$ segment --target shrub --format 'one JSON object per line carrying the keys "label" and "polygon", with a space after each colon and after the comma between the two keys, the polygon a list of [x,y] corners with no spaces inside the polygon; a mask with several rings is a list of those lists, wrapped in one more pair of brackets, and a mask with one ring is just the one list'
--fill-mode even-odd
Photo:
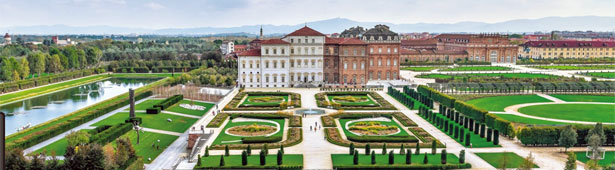
{"label": "shrub", "polygon": [[465,150],[461,150],[459,156],[459,163],[463,164],[464,162],[465,164]]}
{"label": "shrub", "polygon": [[242,142],[242,143],[246,144],[253,143],[273,143],[278,142],[282,140],[282,136],[259,136],[257,137],[247,137],[241,138]]}
{"label": "shrub", "polygon": [[446,164],[447,162],[446,163],[447,155],[446,149],[443,149],[441,155],[441,164]]}
{"label": "shrub", "polygon": [[229,117],[229,114],[223,113],[218,113],[207,125],[206,127],[211,128],[215,128],[220,127],[222,123],[226,120],[227,117]]}
{"label": "shrub", "polygon": [[160,111],[160,107],[151,107],[146,109],[146,114],[156,114],[160,113],[161,109]]}
{"label": "shrub", "polygon": [[389,154],[389,164],[394,164],[394,155],[393,151],[390,151]]}
{"label": "shrub", "polygon": [[114,140],[124,134],[132,130],[132,124],[126,123],[121,123],[113,126],[105,130],[90,137],[90,143],[96,143],[101,145],[102,146]]}
{"label": "shrub", "polygon": [[408,151],[406,153],[406,158],[405,156],[406,162],[406,164],[411,164],[411,158],[412,152],[409,148]]}
{"label": "shrub", "polygon": [[[241,156],[242,160],[242,164],[243,166],[247,165],[248,161],[247,160],[247,156],[248,156],[246,151],[243,151]],[[199,166],[198,164],[197,167]]]}
{"label": "shrub", "polygon": [[159,107],[161,111],[173,105],[182,100],[183,100],[183,95],[174,95],[164,100],[159,102],[159,103],[154,105],[153,107]]}
{"label": "shrub", "polygon": [[353,155],[353,163],[354,165],[358,165],[359,161],[359,158],[358,151],[355,151]]}

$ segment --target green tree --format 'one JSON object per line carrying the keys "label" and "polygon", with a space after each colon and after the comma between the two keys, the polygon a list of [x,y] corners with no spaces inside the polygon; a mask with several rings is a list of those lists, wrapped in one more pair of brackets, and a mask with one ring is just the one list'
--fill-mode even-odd
{"label": "green tree", "polygon": [[264,150],[261,150],[259,154],[260,161],[260,165],[264,165],[266,164],[266,160],[265,157],[266,159],[266,154]]}
{"label": "green tree", "polygon": [[394,155],[393,151],[390,151],[389,154],[389,163],[390,165],[394,164]]}
{"label": "green tree", "polygon": [[22,58],[20,63],[21,65],[21,69],[20,74],[21,74],[20,76],[24,79],[25,79],[29,76],[30,72],[30,69],[28,60],[25,59],[27,58]]}
{"label": "green tree", "polygon": [[354,143],[351,143],[349,147],[349,155],[353,155],[355,150]]}
{"label": "green tree", "polygon": [[219,166],[221,167],[225,166],[225,162],[224,157],[226,157],[221,155],[220,157]]}
{"label": "green tree", "polygon": [[598,165],[598,161],[593,159],[588,161],[587,160],[585,167],[586,170],[600,170],[600,166]]}
{"label": "green tree", "polygon": [[423,164],[428,164],[428,160],[427,153],[424,154]]}
{"label": "green tree", "polygon": [[268,153],[269,149],[268,151],[268,145],[265,143],[263,146],[263,151],[265,155],[266,156],[267,156],[269,152]]}
{"label": "green tree", "polygon": [[376,153],[375,155],[374,151],[372,151],[371,156],[371,164],[376,164]]}
{"label": "green tree", "polygon": [[436,154],[436,145],[437,145],[435,140],[433,140],[431,146],[431,148],[432,154]]}
{"label": "green tree", "polygon": [[283,162],[283,157],[284,153],[283,150],[278,150],[277,157],[277,165],[281,165]]}
{"label": "green tree", "polygon": [[382,149],[382,153],[380,154],[385,155],[386,155],[387,151],[387,148],[386,143],[384,143]]}
{"label": "green tree", "polygon": [[84,145],[88,144],[90,140],[90,134],[85,131],[73,131],[66,135],[66,138],[69,146],[73,146]]}
{"label": "green tree", "polygon": [[565,170],[575,170],[577,169],[576,158],[577,160],[576,155],[572,152],[567,152],[568,157],[566,162],[565,165]]}
{"label": "green tree", "polygon": [[284,149],[283,145],[280,145],[280,149],[279,150],[283,153],[284,153]]}
{"label": "green tree", "polygon": [[602,145],[600,137],[598,134],[591,134],[591,135],[588,140],[588,145],[591,146],[592,152],[591,160],[592,159],[598,159],[600,156],[599,151],[600,153],[600,146]]}
{"label": "green tree", "polygon": [[43,170],[44,168],[45,163],[45,159],[44,155],[40,154],[35,154],[30,157],[30,159],[29,170]]}
{"label": "green tree", "polygon": [[86,53],[87,63],[90,65],[94,65],[99,63],[99,61],[103,54],[101,50],[99,48],[95,47],[89,47],[86,49]]}
{"label": "green tree", "polygon": [[570,147],[574,146],[577,142],[577,136],[578,136],[576,131],[573,127],[572,125],[568,125],[561,131],[560,136],[560,137],[558,140],[558,144],[561,146],[565,147],[565,152],[567,152],[567,149]]}
{"label": "green tree", "polygon": [[411,149],[408,149],[406,153],[406,164],[411,164],[411,157],[412,153]]}
{"label": "green tree", "polygon": [[471,144],[471,132],[467,132],[469,133],[466,133],[465,146],[470,146]]}
{"label": "green tree", "polygon": [[465,164],[465,150],[461,150],[459,156],[459,163],[463,164],[464,162]]}
{"label": "green tree", "polygon": [[[207,157],[209,156],[209,149],[207,145],[205,151],[204,156]],[[248,147],[249,147],[249,146],[248,145]]]}
{"label": "green tree", "polygon": [[83,156],[85,159],[87,169],[96,170],[104,170],[105,168],[105,157],[101,146],[97,144],[93,144],[89,145],[86,145],[86,152],[79,152],[86,155]]}
{"label": "green tree", "polygon": [[354,165],[358,165],[359,161],[358,156],[358,151],[355,151],[354,155],[353,153],[353,163]]}
{"label": "green tree", "polygon": [[2,62],[0,67],[1,67],[0,75],[0,79],[8,81],[12,81],[14,77],[13,76],[14,71],[13,66],[13,65],[6,57],[2,57],[0,60]]}
{"label": "green tree", "polygon": [[371,148],[369,147],[371,147],[369,143],[365,145],[365,155],[369,155],[370,153]]}
{"label": "green tree", "polygon": [[606,141],[606,136],[604,132],[602,123],[597,123],[588,133],[588,134],[585,139],[587,140],[585,141],[589,141],[589,138],[594,134],[598,135],[598,136],[600,140],[600,145],[604,144]]}
{"label": "green tree", "polygon": [[15,170],[26,170],[28,167],[28,160],[24,157],[23,150],[22,150],[18,148],[14,148],[16,149],[7,150],[3,151],[6,157],[5,158],[5,165],[6,169]]}
{"label": "green tree", "polygon": [[197,156],[197,160],[196,167],[200,167],[202,163],[201,162],[201,156],[199,153]]}
{"label": "green tree", "polygon": [[420,147],[418,143],[417,142],[415,149],[415,154],[418,155],[420,154]]}
{"label": "green tree", "polygon": [[116,142],[116,151],[113,157],[116,162],[115,164],[119,165],[121,167],[126,166],[129,162],[127,161],[132,158],[136,157],[136,153],[129,138],[127,137],[121,137],[123,138],[118,138]]}
{"label": "green tree", "polygon": [[56,55],[58,54],[51,56],[48,63],[48,70],[49,72],[53,72],[55,73],[60,72],[64,70],[64,67],[61,61],[60,55]]}
{"label": "green tree", "polygon": [[440,152],[442,152],[441,155],[441,164],[446,164],[447,162],[447,153],[446,149],[444,149]]}
{"label": "green tree", "polygon": [[242,155],[242,164],[243,166],[247,165],[247,164],[248,160],[247,162],[248,156],[246,151],[243,151],[241,157]]}
{"label": "green tree", "polygon": [[230,156],[230,153],[228,145],[225,145],[225,150],[224,148],[225,152],[224,156]]}
{"label": "green tree", "polygon": [[[400,150],[399,154],[402,155],[406,154],[405,153],[405,151],[404,144],[401,144]],[[417,144],[418,146],[418,143]]]}
{"label": "green tree", "polygon": [[252,151],[251,147],[252,146],[248,144],[246,151],[248,156],[250,156]]}

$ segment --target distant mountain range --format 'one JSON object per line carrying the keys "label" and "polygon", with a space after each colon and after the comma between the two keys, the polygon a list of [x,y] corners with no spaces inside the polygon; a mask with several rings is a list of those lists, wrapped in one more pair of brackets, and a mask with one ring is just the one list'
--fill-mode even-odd
{"label": "distant mountain range", "polygon": [[[394,31],[399,33],[420,32],[432,32],[436,33],[451,32],[459,33],[466,32],[470,33],[487,32],[507,32],[514,33],[558,30],[563,31],[584,31],[588,30],[599,31],[615,31],[615,17],[593,16],[576,16],[574,17],[548,17],[537,19],[521,19],[495,23],[473,22],[463,22],[448,24],[420,23],[408,24],[397,24],[382,22],[361,22],[343,18],[336,18],[318,21],[307,22],[307,25],[323,33],[338,33],[348,28],[355,26],[360,26],[368,28],[378,24],[386,24]],[[172,35],[201,35],[226,34],[254,36],[258,34],[261,25],[250,25],[234,27],[205,27],[183,28],[152,29],[106,26],[78,26],[56,25],[42,25],[40,26],[20,26],[0,28],[0,30],[9,30],[14,34],[149,34]],[[266,35],[277,35],[289,33],[305,25],[304,24],[290,25],[274,25],[268,24],[262,26]]]}

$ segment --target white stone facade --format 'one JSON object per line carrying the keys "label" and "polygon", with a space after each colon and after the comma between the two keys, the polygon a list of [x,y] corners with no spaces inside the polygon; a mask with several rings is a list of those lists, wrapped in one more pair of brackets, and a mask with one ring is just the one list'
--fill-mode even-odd
{"label": "white stone facade", "polygon": [[296,85],[304,83],[309,83],[317,86],[318,85],[323,83],[323,56],[325,36],[288,36],[282,39],[290,44],[290,69],[289,76],[292,85]]}

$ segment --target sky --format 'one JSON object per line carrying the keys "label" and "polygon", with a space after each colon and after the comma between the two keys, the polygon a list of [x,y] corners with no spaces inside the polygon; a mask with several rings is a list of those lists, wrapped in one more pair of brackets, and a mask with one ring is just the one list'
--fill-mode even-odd
{"label": "sky", "polygon": [[517,19],[533,19],[554,16],[615,16],[612,9],[615,5],[615,0],[0,0],[0,27],[46,25],[55,25],[60,24],[72,26],[110,26],[153,29],[168,28],[215,27],[230,27],[234,26],[270,24],[277,25],[291,25],[334,18],[345,18],[357,21],[370,22],[387,22],[399,24],[408,23],[453,23],[469,21],[493,23]]}

